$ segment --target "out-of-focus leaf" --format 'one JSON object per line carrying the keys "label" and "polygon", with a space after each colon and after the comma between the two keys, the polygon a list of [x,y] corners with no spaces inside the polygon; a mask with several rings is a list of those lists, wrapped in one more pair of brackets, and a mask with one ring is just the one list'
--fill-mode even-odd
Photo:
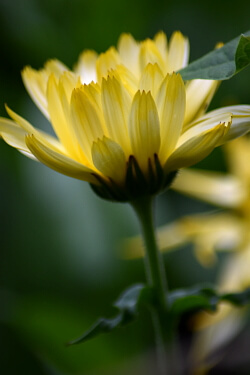
{"label": "out-of-focus leaf", "polygon": [[215,289],[211,286],[207,285],[208,286],[199,286],[187,289],[182,289],[173,291],[169,293],[168,298],[170,309],[170,314],[177,316],[191,311],[206,310],[215,311],[219,303],[223,301],[230,303],[239,307],[244,306],[250,303],[250,288],[249,288],[242,292],[234,293],[218,294]]}
{"label": "out-of-focus leaf", "polygon": [[143,304],[150,303],[152,297],[151,288],[147,287],[142,284],[138,284],[131,287],[124,292],[122,294],[114,304],[114,307],[118,308],[118,313],[115,317],[110,319],[104,318],[98,319],[96,323],[80,337],[76,339],[69,342],[69,345],[78,344],[86,341],[100,334],[109,332],[118,327],[125,325],[134,320],[137,316],[139,307]]}
{"label": "out-of-focus leaf", "polygon": [[[217,307],[220,302],[225,301],[238,306],[242,306],[250,303],[250,288],[240,293],[229,293],[219,295],[213,287],[209,285],[204,285],[200,286],[197,286],[187,289],[174,290],[168,294],[168,300],[169,310],[166,314],[166,320],[171,316],[177,317],[185,313],[203,310],[216,311]],[[117,315],[111,319],[105,318],[98,319],[96,323],[80,337],[69,342],[68,345],[70,345],[82,343],[103,333],[107,333],[117,328],[127,324],[136,319],[140,306],[145,305],[154,306],[154,301],[156,301],[155,294],[153,289],[142,284],[138,284],[131,287],[124,292],[114,304],[118,311]]]}
{"label": "out-of-focus leaf", "polygon": [[183,289],[177,290],[171,292],[168,297],[170,309],[170,312],[175,315],[180,315],[189,311],[191,311],[203,309],[215,311],[218,301],[218,297],[216,293],[211,286],[198,286],[187,289]]}
{"label": "out-of-focus leaf", "polygon": [[227,43],[222,47],[215,50],[194,61],[185,68],[180,70],[179,72],[184,80],[199,79],[224,80],[231,78],[233,76],[250,64],[250,31],[248,31]]}
{"label": "out-of-focus leaf", "polygon": [[244,306],[250,303],[250,288],[249,288],[245,290],[245,291],[237,293],[228,293],[220,296],[220,300],[229,302],[234,305],[239,306]]}

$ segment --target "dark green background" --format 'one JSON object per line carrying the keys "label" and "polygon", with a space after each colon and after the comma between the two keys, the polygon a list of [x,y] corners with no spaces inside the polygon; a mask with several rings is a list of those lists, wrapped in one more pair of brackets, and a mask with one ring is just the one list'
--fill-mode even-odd
{"label": "dark green background", "polygon": [[[145,314],[141,320],[129,326],[80,346],[67,348],[63,344],[82,333],[95,319],[104,314],[111,316],[114,311],[110,306],[122,290],[134,283],[145,280],[142,260],[127,261],[120,258],[120,240],[138,232],[139,228],[132,211],[128,205],[107,203],[95,196],[87,184],[58,174],[41,165],[26,158],[0,141],[0,233],[1,244],[0,277],[0,370],[4,375],[76,374],[88,375],[141,374],[152,374],[150,360],[154,343],[150,318]],[[169,35],[176,30],[180,30],[189,37],[191,46],[191,61],[210,51],[218,41],[227,41],[249,29],[250,2],[216,1],[205,2],[180,0],[170,1],[129,0],[125,1],[35,0],[0,0],[0,115],[6,116],[4,103],[31,121],[35,126],[47,129],[48,125],[25,92],[20,75],[21,69],[27,64],[39,69],[47,59],[56,57],[72,68],[83,48],[90,48],[101,52],[116,43],[121,32],[130,32],[139,40],[152,36],[161,29]],[[170,288],[188,286],[201,281],[215,280],[216,269],[205,270],[196,262],[190,246],[165,256]],[[208,207],[169,191],[157,199],[157,223],[162,224],[184,214],[203,210]],[[250,103],[250,70],[246,69],[236,77],[222,84],[210,108],[228,104]],[[206,168],[226,170],[222,150],[217,150],[199,166]]]}

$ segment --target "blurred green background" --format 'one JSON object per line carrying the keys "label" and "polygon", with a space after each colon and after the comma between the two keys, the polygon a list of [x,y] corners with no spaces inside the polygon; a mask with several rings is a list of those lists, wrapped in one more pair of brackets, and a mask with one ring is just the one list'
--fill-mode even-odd
{"label": "blurred green background", "polygon": [[[151,374],[150,361],[154,341],[150,317],[146,315],[133,324],[79,346],[66,348],[65,343],[81,334],[101,315],[111,316],[115,312],[110,306],[123,289],[134,283],[145,280],[142,260],[122,260],[120,252],[120,240],[139,232],[136,219],[128,205],[105,202],[95,196],[87,184],[58,174],[41,165],[24,157],[4,143],[0,141],[0,213],[1,247],[0,274],[0,372],[6,375],[80,374],[84,375]],[[115,45],[121,32],[130,32],[138,41],[152,36],[161,29],[170,36],[173,31],[180,30],[189,37],[191,46],[191,61],[211,50],[218,41],[227,41],[249,29],[250,1],[235,5],[234,1],[219,1],[202,2],[195,0],[160,1],[136,0],[117,1],[111,0],[0,0],[0,115],[5,116],[4,102],[36,126],[47,129],[48,125],[25,91],[20,76],[20,71],[26,64],[39,69],[47,59],[56,57],[72,68],[83,48],[90,48],[102,52],[111,45]],[[215,280],[217,268],[203,270],[194,257],[190,246],[165,255],[165,259],[170,288],[188,286],[198,282]],[[156,224],[163,224],[186,213],[199,212],[211,207],[169,191],[157,199]],[[250,69],[246,70],[231,80],[222,84],[210,108],[228,104],[250,103]],[[226,170],[222,150],[215,150],[199,167]]]}

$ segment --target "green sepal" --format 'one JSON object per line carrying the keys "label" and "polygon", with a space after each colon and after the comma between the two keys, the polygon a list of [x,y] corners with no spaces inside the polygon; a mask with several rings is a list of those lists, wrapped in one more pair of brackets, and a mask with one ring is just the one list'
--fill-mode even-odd
{"label": "green sepal", "polygon": [[137,318],[138,314],[139,308],[143,305],[151,304],[152,298],[152,293],[151,288],[146,286],[143,284],[137,284],[124,291],[118,299],[113,306],[117,308],[118,312],[116,316],[110,319],[104,318],[99,318],[95,324],[81,336],[78,338],[69,342],[68,345],[70,345],[82,343],[103,333],[109,332],[116,328],[123,326],[131,322]]}
{"label": "green sepal", "polygon": [[250,31],[247,31],[236,38],[225,44],[223,47],[216,49],[191,63],[185,68],[181,69],[179,72],[184,80],[199,79],[225,80],[230,78],[246,67],[250,64]]}

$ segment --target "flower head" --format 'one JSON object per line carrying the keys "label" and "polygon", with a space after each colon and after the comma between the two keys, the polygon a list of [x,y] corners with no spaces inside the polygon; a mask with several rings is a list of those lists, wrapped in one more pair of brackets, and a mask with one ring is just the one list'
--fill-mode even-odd
{"label": "flower head", "polygon": [[84,51],[72,72],[58,60],[47,61],[44,68],[37,71],[28,66],[23,70],[22,76],[26,89],[39,108],[51,123],[56,136],[51,136],[35,128],[23,118],[15,113],[7,107],[7,111],[12,120],[0,118],[0,132],[5,141],[30,157],[38,160],[60,173],[89,182],[97,193],[105,198],[123,201],[131,200],[142,194],[154,194],[168,186],[179,168],[186,167],[196,163],[205,157],[217,146],[247,131],[250,123],[250,106],[227,107],[203,115],[218,85],[216,81],[195,80],[185,83],[179,74],[174,73],[187,64],[189,52],[189,42],[179,31],[173,34],[168,45],[166,35],[162,32],[157,34],[153,40],[149,39],[139,43],[130,34],[123,34],[120,38],[117,49],[113,47],[98,56],[94,51]]}

